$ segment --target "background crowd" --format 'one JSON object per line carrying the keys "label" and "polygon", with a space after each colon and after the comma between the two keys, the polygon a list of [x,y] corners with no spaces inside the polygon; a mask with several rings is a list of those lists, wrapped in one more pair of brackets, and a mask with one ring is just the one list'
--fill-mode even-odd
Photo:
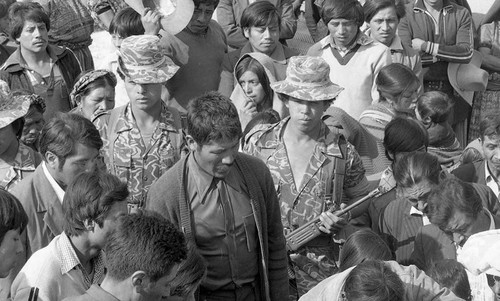
{"label": "background crowd", "polygon": [[[496,1],[481,21],[474,20],[467,0],[158,0],[54,0],[26,1],[0,0],[0,300],[121,300],[235,300],[239,301],[324,300],[500,300],[500,32],[500,1]],[[106,30],[116,50],[97,62],[90,49],[92,33]],[[313,44],[308,50],[290,47],[303,17]]]}

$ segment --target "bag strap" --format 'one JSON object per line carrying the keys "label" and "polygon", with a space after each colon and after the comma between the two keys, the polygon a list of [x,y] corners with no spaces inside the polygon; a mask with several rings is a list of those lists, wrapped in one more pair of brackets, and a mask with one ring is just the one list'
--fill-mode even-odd
{"label": "bag strap", "polygon": [[115,174],[114,159],[114,145],[115,141],[118,137],[118,134],[115,129],[118,122],[119,117],[121,109],[120,107],[112,110],[111,111],[110,116],[107,123],[108,127],[107,128],[107,134],[109,146],[109,151],[108,155],[109,163],[108,169],[109,168],[111,174]]}
{"label": "bag strap", "polygon": [[339,147],[343,158],[335,157],[334,160],[333,174],[334,178],[332,190],[332,199],[334,204],[340,205],[342,201],[343,186],[344,182],[346,167],[347,159],[346,161],[347,155],[347,142],[344,136],[339,131],[338,142]]}

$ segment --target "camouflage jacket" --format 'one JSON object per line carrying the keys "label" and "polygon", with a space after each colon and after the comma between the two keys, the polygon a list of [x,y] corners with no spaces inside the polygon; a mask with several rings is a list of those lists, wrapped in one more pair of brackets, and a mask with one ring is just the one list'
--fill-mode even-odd
{"label": "camouflage jacket", "polygon": [[[180,126],[176,126],[172,112],[163,103],[159,122],[150,140],[149,145],[145,145],[136,122],[132,114],[130,103],[125,106],[113,109],[120,110],[114,129],[110,129],[116,136],[113,142],[109,141],[112,138],[108,129],[111,111],[96,118],[94,122],[101,135],[104,144],[101,152],[109,172],[113,173],[126,183],[130,192],[129,203],[142,206],[150,186],[164,173],[180,159],[184,138]],[[110,143],[114,143],[113,154],[110,154]]]}
{"label": "camouflage jacket", "polygon": [[[285,228],[292,230],[310,221],[329,208],[332,204],[325,201],[325,194],[332,194],[334,157],[342,156],[338,143],[338,134],[333,132],[323,123],[320,132],[320,137],[316,145],[301,184],[297,187],[293,177],[283,137],[284,130],[289,119],[289,117],[276,124],[270,125],[259,125],[246,136],[243,151],[260,158],[266,163],[271,172],[280,203],[282,222]],[[343,188],[345,198],[351,198],[365,194],[365,190],[358,191],[361,183],[366,181],[365,172],[360,156],[351,144],[347,142],[346,170]]]}
{"label": "camouflage jacket", "polygon": [[13,163],[10,167],[5,177],[0,180],[0,187],[8,191],[11,191],[13,187],[17,184],[22,180],[34,172],[36,168],[42,161],[41,155],[22,143],[19,143],[19,147],[15,158]]}

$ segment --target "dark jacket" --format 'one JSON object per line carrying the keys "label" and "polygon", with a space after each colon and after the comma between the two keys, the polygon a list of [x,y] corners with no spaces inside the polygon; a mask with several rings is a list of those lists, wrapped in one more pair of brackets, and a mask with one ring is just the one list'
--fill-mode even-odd
{"label": "dark jacket", "polygon": [[[10,56],[2,67],[0,73],[0,79],[1,79],[7,82],[11,90],[18,90],[20,89],[27,90],[34,93],[34,89],[28,76],[24,71],[26,70],[26,66],[22,62],[24,61],[21,56],[20,47],[18,47],[16,51]],[[47,50],[50,55],[55,55],[58,59],[54,62],[59,68],[66,85],[69,94],[75,82],[76,77],[80,74],[81,70],[79,62],[70,49],[51,45],[47,45]]]}
{"label": "dark jacket", "polygon": [[[279,204],[270,172],[264,163],[259,159],[240,153],[236,157],[234,165],[241,171],[248,189],[257,229],[260,250],[259,259],[259,271],[261,286],[261,300],[272,301],[288,300],[287,260]],[[195,229],[190,208],[186,196],[186,176],[185,172],[188,155],[179,161],[155,182],[149,190],[145,208],[159,213],[181,228],[188,238],[194,239],[194,235],[185,232],[189,229]],[[187,222],[183,216],[188,216]]]}

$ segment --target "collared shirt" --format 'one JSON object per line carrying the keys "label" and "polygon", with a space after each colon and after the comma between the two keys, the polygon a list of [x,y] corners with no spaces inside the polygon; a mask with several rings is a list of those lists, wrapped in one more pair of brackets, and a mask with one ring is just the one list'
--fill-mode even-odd
{"label": "collared shirt", "polygon": [[356,46],[361,45],[367,45],[373,43],[374,41],[373,39],[369,37],[365,34],[361,32],[359,32],[354,43],[353,43],[346,48],[340,48],[342,47],[336,45],[335,42],[334,38],[330,35],[328,39],[325,39],[320,41],[322,44],[322,48],[327,48],[325,47],[329,46],[338,51],[338,53],[344,57],[356,47]]}
{"label": "collared shirt", "polygon": [[410,215],[414,216],[418,216],[422,217],[422,221],[424,226],[427,225],[431,224],[430,223],[428,216],[424,215],[423,212],[422,212],[413,206],[411,206],[410,209]]}
{"label": "collared shirt", "polygon": [[103,251],[100,251],[96,258],[92,259],[93,276],[91,276],[81,264],[71,243],[68,236],[64,232],[61,233],[57,248],[58,252],[60,252],[59,256],[61,265],[61,273],[64,274],[68,273],[73,270],[79,270],[83,277],[83,282],[88,289],[93,284],[100,284],[105,276],[105,262],[104,255]]}
{"label": "collared shirt", "polygon": [[485,166],[485,175],[486,185],[490,188],[491,188],[497,198],[499,198],[500,196],[500,186],[498,181],[491,173],[488,166],[488,164],[486,161]]}
{"label": "collared shirt", "polygon": [[[419,52],[411,48],[403,46],[402,42],[400,37],[396,34],[388,48],[390,49],[391,53],[392,63],[400,63],[408,67],[413,70],[415,74],[419,79],[421,83],[423,82],[422,65]],[[371,30],[369,27],[364,33],[370,37],[371,37]]]}
{"label": "collared shirt", "polygon": [[46,47],[50,58],[51,69],[49,74],[40,74],[28,66],[21,54],[20,55],[20,65],[25,68],[25,72],[30,81],[33,88],[33,92],[45,99],[45,102],[47,106],[43,115],[45,120],[48,120],[52,118],[56,112],[68,112],[72,108],[69,96],[68,87],[67,87],[59,67],[56,63],[58,59],[56,48],[50,45]]}
{"label": "collared shirt", "polygon": [[206,279],[202,282],[203,287],[210,290],[225,289],[231,289],[235,286],[251,283],[258,274],[258,252],[257,248],[258,242],[256,224],[247,189],[242,176],[234,164],[225,179],[216,179],[201,168],[196,161],[193,152],[188,159],[187,166],[187,193],[194,219],[196,242],[201,255],[206,259],[208,266]]}
{"label": "collared shirt", "polygon": [[35,156],[38,155],[29,147],[20,142],[19,145],[18,150],[13,162],[5,176],[0,182],[0,187],[4,189],[9,191],[24,178],[35,171],[37,163]]}
{"label": "collared shirt", "polygon": [[[333,205],[328,196],[332,193],[334,179],[333,170],[334,157],[341,155],[336,134],[330,131],[326,124],[322,123],[318,140],[306,169],[301,183],[295,183],[288,157],[288,153],[283,138],[283,133],[290,118],[286,117],[278,124],[257,126],[248,136],[248,142],[244,147],[245,152],[260,158],[266,163],[271,172],[280,203],[283,227],[293,230],[315,218]],[[350,198],[368,193],[363,184],[366,180],[364,167],[358,153],[351,144],[347,142],[346,169],[343,186],[344,196]]]}
{"label": "collared shirt", "polygon": [[[115,125],[114,130],[117,134],[114,144],[113,154],[109,154],[110,149],[107,124],[109,115],[103,115],[93,121],[101,135],[104,144],[102,150],[103,157],[109,171],[112,172],[127,184],[130,192],[129,203],[143,205],[147,192],[152,184],[164,173],[180,159],[183,145],[183,135],[180,130],[176,126],[174,120],[173,115],[166,106],[162,103],[160,116],[158,124],[148,144],[146,145],[131,110],[130,102],[126,107],[116,108],[118,110],[122,110]],[[109,156],[113,156],[111,161]]]}
{"label": "collared shirt", "polygon": [[45,162],[42,162],[42,167],[44,174],[51,185],[51,186],[55,192],[58,198],[61,203],[62,204],[64,197],[65,192],[59,185],[52,176],[48,170]]}

